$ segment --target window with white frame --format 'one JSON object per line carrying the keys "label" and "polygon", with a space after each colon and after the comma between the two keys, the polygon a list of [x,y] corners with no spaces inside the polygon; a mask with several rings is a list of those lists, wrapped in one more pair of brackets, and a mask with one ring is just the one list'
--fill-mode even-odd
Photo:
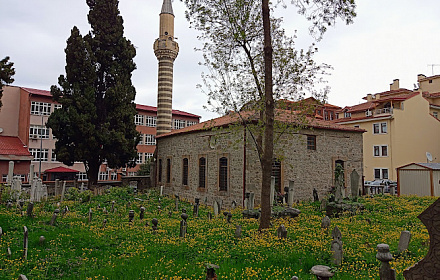
{"label": "window with white frame", "polygon": [[128,172],[128,176],[132,177],[135,176],[136,172]]}
{"label": "window with white frame", "polygon": [[389,169],[383,168],[375,168],[374,171],[374,178],[377,179],[389,179],[388,170]]}
{"label": "window with white frame", "polygon": [[173,121],[174,127],[173,125],[174,129],[180,129],[185,127],[186,123],[186,121],[185,120],[175,119]]}
{"label": "window with white frame", "polygon": [[156,127],[157,117],[155,116],[146,116],[146,126],[151,127]]}
{"label": "window with white frame", "polygon": [[142,164],[143,162],[143,153],[138,153],[137,159],[136,160],[136,164]]}
{"label": "window with white frame", "polygon": [[373,126],[373,134],[386,134],[387,132],[387,124],[386,122],[383,122],[379,123],[374,123]]}
{"label": "window with white frame", "polygon": [[7,174],[3,174],[2,177],[2,182],[7,182],[8,175]]}
{"label": "window with white frame", "polygon": [[55,149],[52,149],[51,156],[51,161],[53,162],[57,161],[56,156]]}
{"label": "window with white frame", "polygon": [[115,172],[111,172],[110,176],[110,180],[115,181],[117,180],[117,173]]}
{"label": "window with white frame", "polygon": [[198,123],[197,122],[197,121],[187,121],[186,125],[188,126],[192,126]]}
{"label": "window with white frame", "polygon": [[153,157],[153,153],[145,153],[145,159],[146,163],[147,161],[151,161],[149,160]]}
{"label": "window with white frame", "polygon": [[51,105],[50,103],[42,102],[31,101],[31,114],[36,115],[50,115],[51,111]]}
{"label": "window with white frame", "polygon": [[386,145],[377,145],[373,146],[373,155],[376,157],[387,157],[388,155],[388,146]]}
{"label": "window with white frame", "polygon": [[39,125],[31,125],[29,131],[29,138],[34,139],[41,139],[39,138],[45,139],[49,139],[49,128]]}
{"label": "window with white frame", "polygon": [[144,125],[144,116],[142,115],[137,114],[136,116],[135,114],[135,125]]}
{"label": "window with white frame", "polygon": [[344,118],[350,118],[351,117],[351,113],[349,112],[344,112]]}
{"label": "window with white frame", "polygon": [[438,119],[438,112],[433,112],[433,116]]}
{"label": "window with white frame", "polygon": [[54,104],[54,111],[63,107],[62,106],[61,104]]}
{"label": "window with white frame", "polygon": [[48,161],[48,149],[42,149],[40,152],[40,149],[34,148],[30,148],[29,151],[32,155],[34,157],[33,161],[39,161],[41,157],[41,161]]}
{"label": "window with white frame", "polygon": [[144,143],[144,134],[140,134],[139,139],[138,145],[143,145]]}
{"label": "window with white frame", "polygon": [[77,173],[78,182],[79,181],[84,181],[88,180],[86,172],[81,172]]}
{"label": "window with white frame", "polygon": [[99,172],[98,180],[103,181],[104,181],[108,180],[109,176],[108,172]]}
{"label": "window with white frame", "polygon": [[155,136],[150,134],[146,134],[145,137],[145,145],[156,145],[156,141]]}

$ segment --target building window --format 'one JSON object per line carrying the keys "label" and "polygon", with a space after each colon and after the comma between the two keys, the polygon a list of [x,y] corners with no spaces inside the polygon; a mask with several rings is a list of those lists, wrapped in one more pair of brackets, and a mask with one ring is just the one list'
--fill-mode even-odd
{"label": "building window", "polygon": [[219,190],[222,191],[227,191],[228,183],[228,159],[225,157],[223,157],[219,159]]}
{"label": "building window", "polygon": [[146,134],[145,137],[145,145],[156,145],[156,141],[155,136],[150,134]]}
{"label": "building window", "polygon": [[381,122],[383,123],[374,123],[373,126],[373,134],[386,134],[387,132],[387,123],[385,122]]}
{"label": "building window", "polygon": [[61,104],[54,104],[54,111],[63,107],[62,106]]}
{"label": "building window", "polygon": [[433,112],[433,116],[438,119],[438,112]]}
{"label": "building window", "polygon": [[388,146],[386,145],[380,145],[382,146],[376,145],[378,146],[373,146],[373,153],[375,157],[387,157],[388,155]]}
{"label": "building window", "polygon": [[42,138],[43,139],[49,139],[49,128],[48,128],[44,126],[35,125],[31,125],[29,131],[29,138],[34,139],[38,139]]}
{"label": "building window", "polygon": [[324,111],[324,118],[325,120],[329,120],[329,113],[326,111]]}
{"label": "building window", "polygon": [[206,186],[206,158],[204,157],[200,157],[199,160],[199,188],[205,188]]}
{"label": "building window", "polygon": [[159,159],[158,166],[158,181],[161,182],[162,182],[162,159]]}
{"label": "building window", "polygon": [[374,178],[377,179],[389,179],[388,170],[389,169],[379,168],[375,168],[374,171]]}
{"label": "building window", "polygon": [[50,115],[51,111],[51,105],[50,103],[42,102],[31,101],[31,114],[36,115]]}
{"label": "building window", "polygon": [[144,123],[144,116],[142,115],[137,114],[136,116],[135,114],[135,125],[143,125]]}
{"label": "building window", "polygon": [[81,172],[77,173],[78,182],[79,181],[84,181],[88,180],[86,172]]}
{"label": "building window", "polygon": [[109,176],[108,177],[108,172],[99,172],[98,180],[100,181],[104,181],[108,180]]}
{"label": "building window", "polygon": [[171,179],[171,159],[169,158],[167,158],[166,175],[166,183],[170,183]]}
{"label": "building window", "polygon": [[40,152],[40,149],[34,148],[30,148],[29,151],[32,155],[34,157],[33,161],[39,161],[41,157],[41,161],[48,161],[48,149],[42,149]]}
{"label": "building window", "polygon": [[110,176],[110,180],[115,181],[117,180],[117,173],[115,172],[111,172]]}
{"label": "building window", "polygon": [[316,136],[314,135],[307,135],[307,149],[310,150],[316,150]]}
{"label": "building window", "polygon": [[185,127],[186,121],[184,120],[174,119],[173,121],[174,125],[174,128],[172,129],[180,129]]}
{"label": "building window", "polygon": [[198,121],[187,121],[187,126],[192,126],[198,123],[196,122]]}
{"label": "building window", "polygon": [[55,149],[53,149],[51,155],[51,161],[53,162],[57,161],[56,156]]}
{"label": "building window", "polygon": [[355,128],[360,128],[360,125],[354,125]]}
{"label": "building window", "polygon": [[349,112],[344,112],[344,118],[351,118],[351,113]]}
{"label": "building window", "polygon": [[188,175],[189,163],[188,158],[183,158],[182,163],[182,185],[187,186],[188,186]]}
{"label": "building window", "polygon": [[155,116],[146,116],[146,126],[151,127],[156,127],[157,117]]}
{"label": "building window", "polygon": [[143,153],[137,153],[137,155],[138,155],[136,160],[136,164],[142,164],[143,162]]}
{"label": "building window", "polygon": [[149,162],[153,156],[153,153],[145,153],[145,162]]}
{"label": "building window", "polygon": [[144,134],[140,134],[139,136],[139,140],[138,145],[144,145]]}

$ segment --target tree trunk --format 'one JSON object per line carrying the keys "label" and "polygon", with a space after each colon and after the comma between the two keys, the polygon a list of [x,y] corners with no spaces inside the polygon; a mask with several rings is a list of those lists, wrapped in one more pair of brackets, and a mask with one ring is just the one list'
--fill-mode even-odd
{"label": "tree trunk", "polygon": [[88,163],[86,166],[86,170],[88,181],[88,189],[93,191],[96,188],[98,179],[99,170],[101,163],[99,162],[88,162]]}
{"label": "tree trunk", "polygon": [[263,144],[262,169],[261,203],[261,214],[259,230],[265,229],[270,227],[271,210],[270,203],[270,189],[273,153],[273,143],[274,121],[274,105],[273,94],[272,71],[272,58],[273,52],[271,38],[270,17],[269,0],[262,0],[262,12],[264,36],[264,52],[265,74],[264,78],[265,86],[264,104],[265,116],[265,123]]}

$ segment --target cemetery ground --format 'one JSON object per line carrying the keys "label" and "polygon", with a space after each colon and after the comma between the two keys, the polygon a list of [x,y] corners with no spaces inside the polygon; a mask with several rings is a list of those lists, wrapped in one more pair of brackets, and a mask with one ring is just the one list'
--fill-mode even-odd
{"label": "cemetery ground", "polygon": [[[302,212],[297,218],[273,218],[271,228],[261,234],[258,230],[258,219],[242,219],[241,208],[232,209],[224,206],[219,216],[208,219],[208,212],[213,213],[213,208],[200,204],[198,217],[194,217],[191,202],[181,200],[177,211],[174,198],[161,197],[155,192],[137,195],[124,188],[113,188],[103,195],[92,197],[90,192],[69,192],[59,206],[60,197],[49,198],[48,202],[35,202],[32,218],[26,215],[27,201],[20,210],[18,205],[7,206],[5,191],[0,206],[0,279],[17,279],[21,273],[29,279],[206,279],[206,264],[214,264],[220,267],[215,271],[219,279],[291,279],[292,275],[303,279],[317,279],[309,273],[312,266],[320,264],[330,266],[335,273],[334,279],[379,279],[380,261],[376,260],[377,244],[388,243],[394,258],[390,265],[397,271],[397,279],[403,279],[402,272],[425,256],[429,248],[429,236],[427,230],[416,217],[436,200],[431,197],[393,197],[385,194],[372,197],[362,197],[357,200],[366,206],[362,212],[344,213],[337,218],[331,218],[330,229],[321,229],[321,222],[325,214],[320,208],[320,202],[303,202],[293,205]],[[331,231],[336,225],[342,233],[344,258],[341,266],[331,265]],[[399,253],[397,249],[401,231],[410,231],[412,235],[408,250]],[[182,208],[188,213],[187,232],[185,238],[179,237]],[[28,230],[28,251],[25,259],[23,243],[24,225]],[[278,238],[276,232],[281,223],[287,228],[287,238]],[[231,211],[232,218],[229,224],[222,211]],[[236,236],[236,225],[242,226],[241,237]],[[134,219],[129,223],[129,210],[135,211]],[[58,207],[60,212],[51,226],[51,221]],[[157,230],[152,229],[154,217],[158,220]],[[140,218],[141,207],[145,207],[144,218]]]}

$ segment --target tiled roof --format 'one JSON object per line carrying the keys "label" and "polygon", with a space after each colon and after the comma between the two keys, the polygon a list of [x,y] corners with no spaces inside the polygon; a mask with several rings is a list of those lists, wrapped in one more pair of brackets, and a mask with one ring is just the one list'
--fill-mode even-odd
{"label": "tiled roof", "polygon": [[380,99],[376,100],[368,101],[357,105],[351,106],[347,106],[337,112],[354,112],[365,111],[369,109],[374,109],[376,108],[378,104],[385,102],[394,101],[403,101],[413,97],[419,94],[419,92],[412,92],[411,94],[405,93],[388,96],[382,97],[382,94]]}
{"label": "tiled roof", "polygon": [[60,166],[55,168],[47,169],[46,168],[45,173],[77,173],[80,171],[72,169]]}
{"label": "tiled roof", "polygon": [[32,94],[46,96],[52,97],[51,93],[49,92],[51,91],[36,89],[23,87],[19,87],[22,89]]}
{"label": "tiled roof", "polygon": [[[258,114],[253,112],[248,111],[246,112],[241,112],[240,115],[236,112],[232,112],[227,115],[207,121],[191,126],[190,126],[164,134],[155,137],[158,138],[174,135],[206,130],[218,127],[225,127],[235,123],[249,122],[257,120]],[[365,130],[357,128],[340,125],[332,122],[308,117],[303,117],[305,120],[305,125],[300,116],[294,112],[283,110],[277,110],[276,117],[277,120],[282,122],[295,124],[297,123],[302,124],[306,127],[318,129],[324,129],[345,131],[358,132],[365,132]]]}
{"label": "tiled roof", "polygon": [[29,160],[31,160],[32,156],[25,145],[24,144],[18,137],[8,136],[0,136],[0,155],[3,156],[2,158],[10,156],[15,157],[13,156],[20,157],[29,157]]}
{"label": "tiled roof", "polygon": [[343,112],[344,111],[351,112],[364,111],[369,109],[373,109],[377,106],[373,101],[369,101],[367,102],[352,106],[347,106],[340,110],[339,111],[339,112]]}
{"label": "tiled roof", "polygon": [[[374,94],[375,97],[378,94],[379,94],[381,98],[387,96],[394,95],[402,93],[405,94],[412,93],[413,91],[403,88],[402,88],[395,90],[391,90],[382,92]],[[367,100],[367,97],[363,97],[364,100]]]}
{"label": "tiled roof", "polygon": [[[157,107],[146,105],[136,104],[136,109],[139,110],[153,112],[157,112]],[[175,115],[185,116],[197,118],[200,118],[200,116],[186,112],[178,110],[172,110],[172,114]]]}
{"label": "tiled roof", "polygon": [[440,98],[440,92],[435,93],[423,92],[423,96],[429,98]]}

